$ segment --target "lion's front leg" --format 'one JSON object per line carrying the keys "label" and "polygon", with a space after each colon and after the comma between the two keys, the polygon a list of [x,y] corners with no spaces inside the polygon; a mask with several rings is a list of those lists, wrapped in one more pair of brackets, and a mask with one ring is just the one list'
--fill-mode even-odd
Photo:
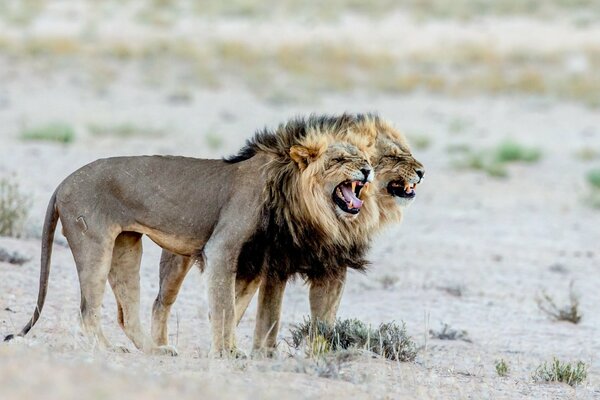
{"label": "lion's front leg", "polygon": [[310,280],[310,289],[309,296],[311,312],[311,322],[322,321],[332,325],[335,321],[345,284],[347,271],[344,269],[339,276],[331,279]]}
{"label": "lion's front leg", "polygon": [[277,345],[277,337],[279,330],[283,297],[286,284],[286,280],[281,280],[274,278],[266,278],[261,281],[259,294],[257,318],[254,336],[253,352],[258,353],[263,353],[269,356],[274,353]]}
{"label": "lion's front leg", "polygon": [[236,265],[238,253],[237,247],[230,246],[223,242],[217,240],[208,244],[204,250],[205,258],[205,271],[207,275],[209,317],[211,322],[212,340],[211,355],[218,357],[230,356],[235,350],[235,297]]}

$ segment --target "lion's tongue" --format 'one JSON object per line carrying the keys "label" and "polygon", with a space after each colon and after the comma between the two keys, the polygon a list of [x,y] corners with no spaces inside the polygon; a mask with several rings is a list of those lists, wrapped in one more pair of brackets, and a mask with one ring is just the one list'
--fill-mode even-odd
{"label": "lion's tongue", "polygon": [[362,207],[363,203],[364,202],[357,198],[355,194],[352,190],[350,185],[343,185],[341,188],[345,201],[350,205],[351,204],[350,208],[354,208],[359,209]]}

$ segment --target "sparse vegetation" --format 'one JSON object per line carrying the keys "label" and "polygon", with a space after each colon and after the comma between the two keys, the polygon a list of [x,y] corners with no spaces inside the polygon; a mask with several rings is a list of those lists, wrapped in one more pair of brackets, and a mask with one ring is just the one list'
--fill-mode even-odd
{"label": "sparse vegetation", "polygon": [[432,338],[442,340],[452,340],[450,341],[458,340],[466,342],[471,343],[472,341],[468,336],[467,330],[458,330],[451,328],[448,324],[444,323],[439,331],[430,330],[429,333]]}
{"label": "sparse vegetation", "polygon": [[71,125],[61,122],[54,122],[24,130],[21,134],[21,138],[24,140],[57,142],[67,144],[73,142],[75,139],[75,131]]}
{"label": "sparse vegetation", "polygon": [[0,236],[19,237],[23,235],[24,224],[28,214],[28,209],[30,202],[28,197],[22,194],[17,183],[3,177],[0,181]]}
{"label": "sparse vegetation", "polygon": [[501,359],[496,361],[495,366],[496,371],[499,377],[504,377],[508,376],[510,370],[508,364],[504,359]]}
{"label": "sparse vegetation", "polygon": [[593,208],[600,209],[600,169],[593,169],[586,174],[586,179],[590,187],[590,191],[589,192],[584,199],[589,206]]}
{"label": "sparse vegetation", "polygon": [[600,158],[600,151],[590,147],[584,147],[575,152],[575,157],[583,161],[589,161]]}
{"label": "sparse vegetation", "polygon": [[541,159],[542,153],[540,149],[524,146],[511,140],[505,140],[492,149],[487,149],[476,152],[467,150],[460,153],[463,157],[454,162],[460,168],[464,168],[482,171],[493,177],[504,177],[508,176],[507,164],[516,162],[533,163]]}
{"label": "sparse vegetation", "polygon": [[141,126],[131,123],[113,124],[115,125],[107,124],[101,124],[96,123],[88,125],[88,129],[91,135],[98,137],[116,137],[121,138],[144,137],[148,138],[153,137],[161,137],[165,134],[164,129]]}
{"label": "sparse vegetation", "polygon": [[396,276],[390,275],[384,275],[379,278],[380,283],[381,281],[382,287],[383,289],[388,290],[394,287],[399,280],[400,279]]}
{"label": "sparse vegetation", "polygon": [[16,265],[21,265],[31,260],[31,258],[15,251],[10,252],[3,248],[0,248],[0,262],[4,262]]}
{"label": "sparse vegetation", "polygon": [[224,142],[221,134],[214,132],[210,131],[212,132],[207,132],[205,135],[205,142],[210,149],[213,150],[218,150],[222,147]]}
{"label": "sparse vegetation", "polygon": [[424,150],[428,149],[431,145],[432,144],[431,139],[430,137],[422,134],[410,134],[406,136],[408,136],[408,140],[412,147],[418,150]]}
{"label": "sparse vegetation", "polygon": [[[538,52],[524,54],[518,50],[501,50],[484,43],[459,43],[452,47],[434,48],[418,52],[401,53],[345,41],[333,42],[314,41],[296,42],[283,41],[270,46],[258,46],[250,41],[234,38],[200,42],[166,38],[159,40],[111,43],[85,42],[76,37],[50,37],[0,38],[4,53],[22,60],[44,56],[54,59],[80,60],[92,66],[89,71],[99,86],[105,89],[115,79],[109,79],[115,72],[114,61],[132,63],[140,68],[142,79],[153,86],[169,83],[164,69],[166,59],[176,60],[188,77],[186,82],[205,87],[217,87],[231,79],[241,82],[262,98],[282,97],[276,94],[294,92],[294,98],[314,98],[314,94],[324,91],[348,93],[357,90],[379,93],[402,93],[423,90],[455,96],[483,93],[498,94],[526,94],[578,101],[591,107],[600,107],[600,78],[593,74],[571,74],[565,62],[575,51],[582,54],[589,72],[600,68],[599,50],[592,47],[553,53]],[[468,121],[457,119],[449,122],[449,132],[460,133],[468,129]],[[188,101],[188,95],[174,99]]]}
{"label": "sparse vegetation", "polygon": [[405,325],[392,323],[381,324],[376,330],[357,319],[337,320],[333,326],[320,321],[314,325],[307,319],[302,323],[291,328],[292,341],[290,345],[295,349],[299,349],[304,346],[308,357],[320,357],[331,352],[336,352],[342,350],[357,349],[369,351],[389,359],[405,362],[414,360],[416,356],[416,345],[406,333]]}
{"label": "sparse vegetation", "polygon": [[587,365],[581,361],[579,361],[573,364],[559,361],[559,359],[555,358],[549,364],[545,362],[539,366],[534,373],[533,376],[534,381],[539,382],[562,382],[572,386],[582,383],[587,377]]}
{"label": "sparse vegetation", "polygon": [[532,163],[538,161],[541,157],[541,151],[536,148],[525,147],[518,143],[511,140],[507,140],[498,145],[498,146],[494,151],[495,160],[499,163],[520,162]]}
{"label": "sparse vegetation", "polygon": [[600,190],[600,169],[595,169],[590,171],[589,171],[586,177],[588,182],[592,187],[592,188],[596,190]]}
{"label": "sparse vegetation", "polygon": [[455,285],[439,286],[438,285],[437,289],[446,293],[452,296],[458,297],[462,297],[463,294],[465,290],[464,286],[457,284],[453,284]]}
{"label": "sparse vegetation", "polygon": [[567,321],[577,325],[581,321],[582,315],[579,310],[579,299],[573,288],[573,282],[570,283],[569,290],[569,299],[570,301],[568,305],[561,307],[557,306],[553,298],[543,290],[542,294],[537,299],[537,303],[540,310],[554,320],[559,321]]}

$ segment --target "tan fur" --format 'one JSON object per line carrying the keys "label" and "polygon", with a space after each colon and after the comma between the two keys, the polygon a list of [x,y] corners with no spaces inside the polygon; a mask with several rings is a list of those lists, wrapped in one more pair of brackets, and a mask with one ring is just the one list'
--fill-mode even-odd
{"label": "tan fur", "polygon": [[[378,118],[366,118],[366,120],[356,125],[352,129],[355,134],[360,137],[372,138],[375,133],[377,138],[371,159],[375,169],[376,175],[375,185],[379,212],[378,229],[382,228],[391,223],[401,223],[404,208],[409,205],[410,201],[393,197],[387,192],[387,185],[392,181],[400,180],[411,183],[419,183],[422,179],[417,175],[417,171],[424,171],[423,165],[412,156],[410,148],[405,137],[388,123]],[[345,274],[326,283],[311,284],[309,295],[311,310],[311,317],[313,321],[320,320],[329,323],[333,323],[338,309],[345,282]]]}
{"label": "tan fur", "polygon": [[[333,129],[327,132],[315,131],[316,137],[312,137],[302,146],[294,147],[290,155],[301,169],[306,170],[308,166],[305,161],[318,154],[322,154],[322,148],[318,143],[324,139],[321,135],[327,135],[351,143],[367,155],[375,169],[375,181],[370,187],[377,202],[366,204],[361,214],[368,210],[377,210],[376,215],[370,214],[364,219],[369,221],[351,229],[339,230],[339,223],[327,228],[332,237],[346,243],[351,242],[359,237],[368,236],[386,224],[400,221],[403,207],[409,202],[398,201],[387,192],[387,184],[392,181],[401,179],[413,183],[420,180],[416,172],[424,167],[412,157],[406,140],[403,135],[381,119],[368,117],[357,124],[351,124],[339,129]],[[332,322],[335,318],[343,290],[346,274],[344,269],[340,274],[331,276],[330,279],[310,282],[310,294],[311,314],[314,319]],[[279,305],[285,283],[270,278],[270,283],[262,282],[259,308],[255,336],[255,347],[263,347],[272,348],[275,344],[275,336],[279,320],[273,326],[264,321],[269,319],[267,310],[275,310]],[[238,323],[258,287],[255,280],[251,284],[239,281],[237,286],[243,287],[236,293],[236,318]],[[156,306],[153,315],[153,331],[167,331],[168,308]],[[174,302],[179,286],[173,291],[174,284],[183,279],[180,273],[176,279],[164,279],[161,274],[161,290],[157,302],[166,293],[170,294],[169,301]],[[319,212],[320,201],[316,195],[302,213],[309,216]],[[310,188],[311,184],[319,180],[319,176],[307,174],[299,184],[306,188]],[[158,344],[167,345],[166,336],[154,336]],[[161,264],[161,271],[172,267],[168,264]],[[178,271],[177,262],[173,262],[172,269]],[[263,304],[270,301],[274,302],[270,307]],[[172,274],[164,274],[168,278]],[[324,222],[326,227],[331,224]]]}
{"label": "tan fur", "polygon": [[[356,216],[341,215],[331,196],[337,185],[348,180],[363,179],[363,169],[371,170],[367,155],[351,143],[313,132],[301,137],[283,133],[275,137],[279,142],[259,149],[255,155],[239,162],[229,163],[218,160],[203,160],[179,157],[127,157],[99,160],[76,171],[59,185],[50,203],[44,229],[42,271],[36,313],[20,335],[25,335],[34,325],[44,304],[50,262],[49,245],[59,218],[75,260],[81,288],[81,312],[84,331],[90,339],[104,348],[114,348],[103,334],[100,323],[101,309],[105,285],[109,281],[117,300],[119,322],[129,339],[143,352],[155,354],[177,354],[174,348],[157,344],[143,332],[139,317],[139,272],[142,249],[141,236],[145,234],[167,251],[178,255],[171,260],[181,261],[174,273],[161,275],[169,284],[155,308],[163,317],[159,324],[166,324],[165,314],[174,299],[171,292],[177,292],[186,273],[194,262],[199,262],[207,276],[213,355],[226,355],[235,350],[234,331],[239,311],[235,299],[246,305],[261,280],[236,281],[238,260],[243,246],[261,226],[263,209],[271,209],[278,213],[301,247],[308,231],[320,232],[333,246],[344,245],[348,238],[360,236],[375,224],[378,214],[375,196],[364,195],[365,210]],[[258,347],[264,341],[270,346],[278,327],[284,284],[261,281],[264,301],[260,302],[256,338]],[[159,343],[167,340],[167,330],[157,327],[152,334]]]}

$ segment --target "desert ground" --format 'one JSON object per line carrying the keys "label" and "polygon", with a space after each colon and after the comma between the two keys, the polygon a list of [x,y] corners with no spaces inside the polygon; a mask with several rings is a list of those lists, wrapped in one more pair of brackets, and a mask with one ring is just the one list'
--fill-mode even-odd
{"label": "desert ground", "polygon": [[[393,362],[362,351],[341,362],[312,358],[288,346],[291,328],[309,314],[307,287],[299,280],[289,285],[285,295],[278,356],[273,359],[216,360],[211,358],[205,277],[195,270],[187,277],[170,319],[170,340],[179,349],[179,357],[148,356],[136,351],[116,323],[116,305],[109,287],[105,294],[103,327],[110,340],[131,350],[127,355],[101,351],[84,341],[79,326],[79,291],[75,266],[66,241],[59,233],[55,241],[48,298],[40,321],[27,337],[0,344],[0,398],[22,399],[117,398],[221,398],[530,399],[600,398],[600,184],[593,177],[600,167],[600,9],[593,1],[563,2],[481,2],[473,0],[450,2],[375,1],[368,7],[340,0],[322,8],[304,6],[295,1],[271,2],[236,1],[227,6],[212,0],[201,7],[192,2],[144,1],[71,2],[26,0],[0,4],[0,179],[19,189],[16,207],[25,212],[14,231],[0,239],[0,339],[27,323],[37,298],[41,228],[46,205],[55,187],[72,171],[98,158],[121,155],[164,154],[217,158],[235,153],[258,128],[273,127],[291,117],[313,113],[376,112],[407,134],[415,155],[426,167],[426,178],[401,224],[391,227],[374,239],[368,273],[350,273],[338,317],[357,318],[374,326],[384,322],[403,322],[419,349],[415,362]],[[142,321],[149,331],[152,302],[157,294],[160,247],[145,239],[142,266]],[[585,362],[588,376],[578,385],[537,381],[533,376],[539,365],[556,357],[562,362]],[[554,319],[539,309],[539,300],[546,293],[561,309],[571,303],[570,291],[582,316],[579,324]],[[253,302],[237,330],[238,346],[250,352],[256,306]],[[508,145],[528,154],[520,161],[501,155]],[[457,340],[441,340],[438,335],[445,324]],[[509,367],[507,376],[499,376],[495,365],[502,359]]]}

